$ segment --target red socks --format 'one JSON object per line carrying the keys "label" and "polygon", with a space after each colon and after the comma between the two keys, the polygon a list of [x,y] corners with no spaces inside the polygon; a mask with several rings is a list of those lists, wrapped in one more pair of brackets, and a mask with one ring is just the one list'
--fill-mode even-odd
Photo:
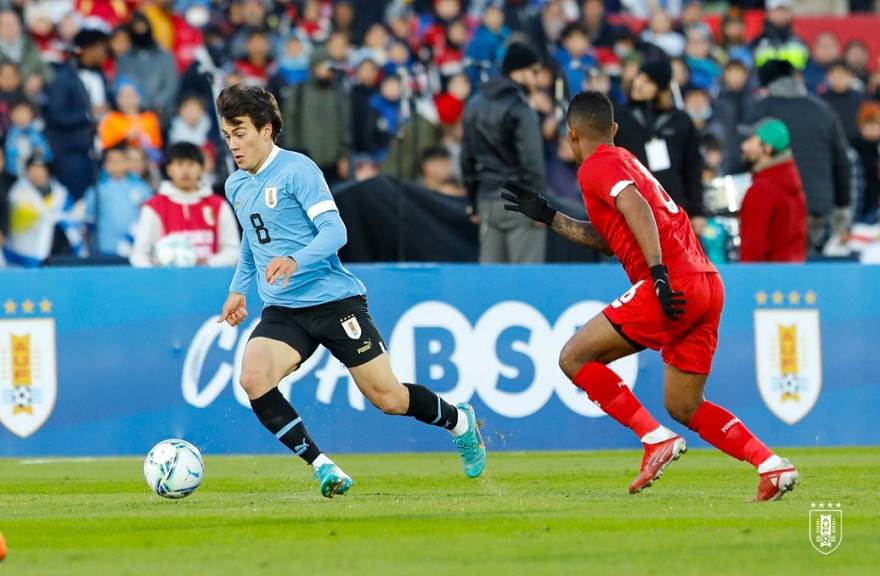
{"label": "red socks", "polygon": [[[586,392],[589,398],[616,421],[633,430],[640,439],[660,426],[615,372],[599,362],[589,362],[584,365],[573,379],[574,384]],[[733,414],[721,407],[705,400],[697,409],[688,426],[692,430],[698,433],[702,439],[734,458],[747,461],[756,468],[773,455],[773,452],[748,430]]]}
{"label": "red socks", "polygon": [[688,426],[692,430],[698,433],[702,439],[734,458],[747,461],[756,468],[774,453],[756,437],[732,414],[723,408],[705,400],[697,409]]}
{"label": "red socks", "polygon": [[640,439],[651,431],[657,429],[660,425],[642,405],[616,373],[603,364],[596,362],[588,362],[582,367],[573,380],[574,384],[586,392],[589,398],[616,421],[633,430]]}

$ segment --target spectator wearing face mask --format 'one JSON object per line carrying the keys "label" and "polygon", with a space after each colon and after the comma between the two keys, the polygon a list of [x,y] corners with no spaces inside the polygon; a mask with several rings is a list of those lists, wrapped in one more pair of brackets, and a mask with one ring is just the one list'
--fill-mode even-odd
{"label": "spectator wearing face mask", "polygon": [[169,52],[158,45],[154,39],[150,22],[141,12],[135,12],[130,23],[132,49],[117,60],[117,76],[127,77],[140,87],[142,94],[141,106],[145,109],[155,111],[164,122],[173,114],[179,80],[179,76],[173,56]]}
{"label": "spectator wearing face mask", "polygon": [[701,171],[702,163],[699,147],[699,133],[688,114],[674,106],[670,87],[672,76],[672,70],[669,60],[661,59],[643,65],[633,83],[628,104],[615,115],[620,126],[614,143],[631,152],[652,172],[675,203],[685,210],[699,236],[705,224]]}

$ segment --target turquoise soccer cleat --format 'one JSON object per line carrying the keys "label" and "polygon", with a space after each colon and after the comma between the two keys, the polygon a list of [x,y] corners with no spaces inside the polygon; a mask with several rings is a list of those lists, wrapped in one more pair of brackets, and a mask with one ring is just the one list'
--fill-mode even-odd
{"label": "turquoise soccer cleat", "polygon": [[314,473],[314,477],[320,481],[321,492],[324,497],[331,498],[336,495],[340,495],[345,494],[354,483],[352,479],[346,474],[334,463],[328,463],[320,466],[318,470]]}
{"label": "turquoise soccer cleat", "polygon": [[456,406],[467,414],[468,422],[468,430],[460,436],[452,438],[460,453],[465,474],[470,478],[476,478],[481,474],[485,466],[486,458],[486,450],[477,424],[474,410],[470,404],[465,403],[461,403]]}

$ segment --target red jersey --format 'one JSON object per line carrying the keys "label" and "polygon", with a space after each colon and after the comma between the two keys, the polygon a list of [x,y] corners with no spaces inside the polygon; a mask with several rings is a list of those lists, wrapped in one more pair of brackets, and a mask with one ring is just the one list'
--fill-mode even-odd
{"label": "red jersey", "polygon": [[162,223],[162,237],[172,234],[178,234],[189,239],[199,259],[206,259],[219,252],[219,220],[221,207],[224,201],[222,197],[213,194],[200,198],[197,202],[190,204],[182,204],[165,194],[160,192],[144,204],[155,211]]}
{"label": "red jersey", "polygon": [[578,171],[578,179],[590,222],[604,239],[622,264],[630,282],[634,284],[651,278],[649,268],[639,245],[624,217],[615,206],[616,197],[629,185],[634,185],[651,208],[658,230],[663,262],[668,268],[673,287],[677,277],[706,272],[717,273],[716,269],[706,257],[686,214],[669,196],[656,179],[639,161],[636,157],[623,148],[607,145],[600,145],[591,156],[584,161]]}

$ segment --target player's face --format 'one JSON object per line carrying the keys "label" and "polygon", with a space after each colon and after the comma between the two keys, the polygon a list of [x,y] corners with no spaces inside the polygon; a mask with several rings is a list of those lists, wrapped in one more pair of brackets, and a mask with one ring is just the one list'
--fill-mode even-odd
{"label": "player's face", "polygon": [[231,122],[224,118],[221,125],[222,134],[232,154],[238,168],[254,173],[267,157],[271,151],[273,143],[271,136],[272,128],[268,124],[258,131],[248,116],[238,116]]}

